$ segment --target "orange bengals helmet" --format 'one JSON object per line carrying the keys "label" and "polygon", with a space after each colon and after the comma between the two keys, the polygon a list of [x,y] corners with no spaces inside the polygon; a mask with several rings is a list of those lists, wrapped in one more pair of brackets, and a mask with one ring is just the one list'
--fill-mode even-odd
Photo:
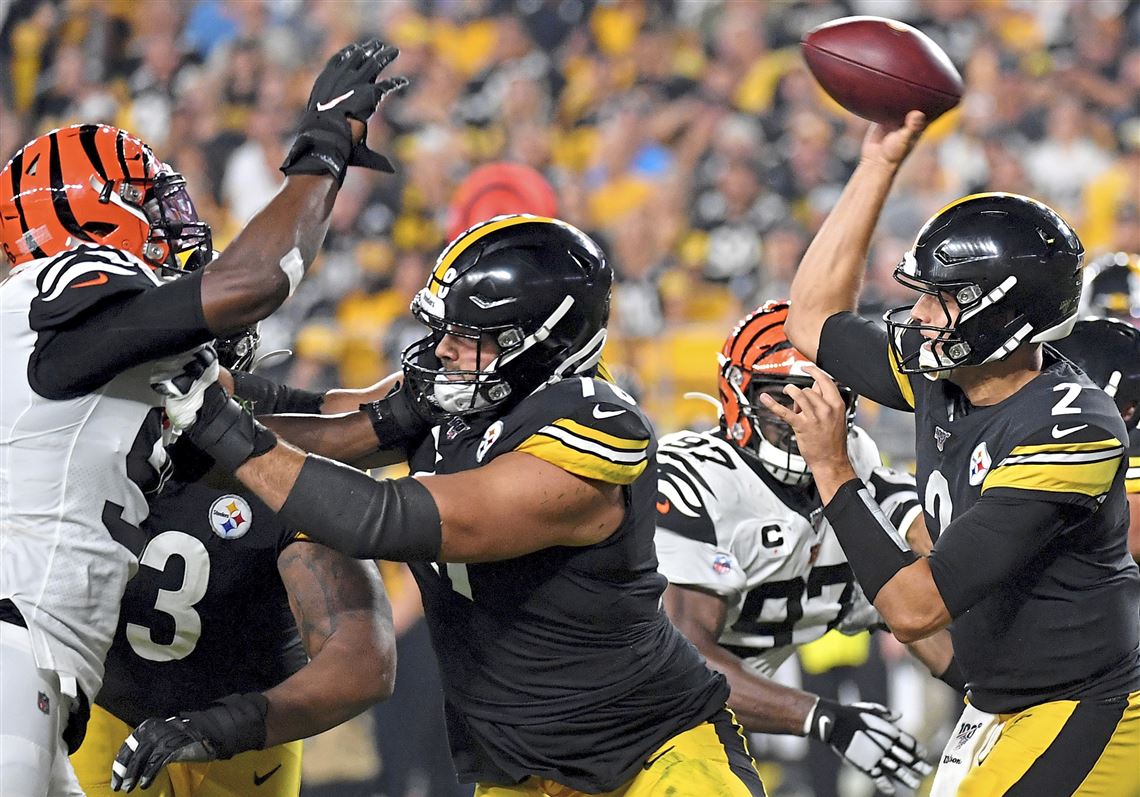
{"label": "orange bengals helmet", "polygon": [[54,130],[33,140],[16,153],[0,174],[0,246],[13,266],[38,258],[56,255],[82,244],[111,246],[135,255],[156,268],[193,271],[209,262],[212,256],[211,228],[198,218],[183,177],[159,161],[147,145],[125,131],[105,125],[86,124]]}
{"label": "orange bengals helmet", "polygon": [[[785,385],[810,386],[814,381],[804,369],[813,363],[792,346],[783,331],[788,311],[788,301],[772,300],[758,307],[739,322],[727,339],[719,356],[719,398],[723,410],[722,429],[727,439],[743,451],[754,455],[775,478],[787,484],[804,485],[811,480],[810,470],[801,456],[791,427],[764,406],[759,399],[760,394],[767,393],[788,407],[792,400],[782,392]],[[839,388],[848,408],[848,429],[853,423],[856,399],[851,389],[840,384]]]}

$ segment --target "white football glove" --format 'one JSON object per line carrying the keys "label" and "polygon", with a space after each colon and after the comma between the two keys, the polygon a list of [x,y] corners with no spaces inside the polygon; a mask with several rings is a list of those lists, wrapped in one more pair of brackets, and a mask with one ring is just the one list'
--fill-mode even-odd
{"label": "white football glove", "polygon": [[913,789],[918,788],[922,779],[932,771],[932,766],[924,759],[926,752],[916,739],[894,724],[900,717],[881,704],[862,702],[845,705],[821,697],[807,720],[808,735],[827,743],[839,755],[873,780],[878,790],[889,795],[895,794],[894,780]]}
{"label": "white football glove", "polygon": [[164,397],[164,408],[175,437],[194,423],[203,404],[204,393],[209,386],[218,380],[220,370],[216,353],[210,344],[204,344],[196,349],[178,356],[155,362],[151,371],[150,382],[152,389]]}

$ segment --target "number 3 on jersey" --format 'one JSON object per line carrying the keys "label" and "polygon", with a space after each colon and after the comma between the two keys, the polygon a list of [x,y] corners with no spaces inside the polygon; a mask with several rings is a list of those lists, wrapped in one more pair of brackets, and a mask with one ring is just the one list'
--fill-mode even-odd
{"label": "number 3 on jersey", "polygon": [[166,531],[152,538],[140,557],[140,564],[164,573],[171,558],[176,556],[184,560],[183,577],[180,586],[173,590],[158,588],[154,603],[154,609],[172,618],[174,625],[173,640],[167,644],[154,641],[151,627],[129,622],[126,627],[127,640],[136,654],[147,660],[162,662],[183,659],[193,651],[201,634],[201,617],[193,607],[205,596],[209,580],[210,562],[205,545],[193,536],[179,531]]}

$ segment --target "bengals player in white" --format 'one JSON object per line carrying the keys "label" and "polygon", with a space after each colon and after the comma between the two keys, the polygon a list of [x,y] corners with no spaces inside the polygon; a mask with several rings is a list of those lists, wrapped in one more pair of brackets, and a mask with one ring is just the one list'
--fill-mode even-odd
{"label": "bengals player in white", "polygon": [[[830,745],[839,755],[873,779],[881,792],[894,793],[894,780],[913,788],[931,768],[919,743],[893,723],[898,718],[883,705],[868,703],[845,705],[776,683],[770,677],[798,646],[817,639],[833,628],[852,635],[882,622],[855,581],[846,558],[823,515],[819,494],[791,430],[757,400],[762,392],[784,400],[784,385],[810,383],[803,368],[812,364],[789,343],[782,329],[789,309],[785,301],[769,301],[742,319],[726,340],[719,359],[720,428],[704,432],[681,431],[663,438],[659,455],[657,549],[661,572],[669,579],[664,605],[675,625],[698,647],[712,667],[728,675],[732,692],[729,704],[748,731],[811,736]],[[875,500],[919,550],[930,547],[912,477],[883,468],[877,446],[865,431],[854,425],[855,395],[847,388],[849,445],[857,471],[875,492]],[[958,689],[948,638],[944,635],[914,651],[932,670]]]}
{"label": "bengals player in white", "polygon": [[[147,512],[146,494],[160,488],[168,470],[161,439],[162,407],[148,385],[154,360],[185,352],[265,318],[290,295],[319,250],[340,185],[349,164],[391,170],[386,160],[361,145],[367,121],[385,93],[404,86],[404,78],[376,79],[398,52],[375,40],[338,51],[318,76],[294,144],[281,168],[288,177],[279,193],[214,261],[209,226],[198,219],[183,178],[163,164],[143,142],[118,128],[83,124],[46,133],[22,147],[0,173],[0,248],[12,271],[0,285],[0,377],[4,386],[0,400],[0,644],[0,779],[5,793],[28,797],[81,794],[66,754],[82,741],[89,701],[99,692],[105,655],[115,630],[121,597],[148,539],[138,527]],[[246,713],[265,715],[264,703]]]}

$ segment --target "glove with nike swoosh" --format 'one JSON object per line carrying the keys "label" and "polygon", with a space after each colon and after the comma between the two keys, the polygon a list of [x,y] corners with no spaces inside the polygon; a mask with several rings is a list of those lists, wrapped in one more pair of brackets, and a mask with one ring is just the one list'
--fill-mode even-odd
{"label": "glove with nike swoosh", "polygon": [[299,127],[298,135],[281,168],[285,174],[332,174],[339,184],[343,182],[348,166],[352,165],[392,173],[393,167],[387,158],[367,148],[364,141],[354,142],[348,119],[367,122],[385,95],[404,88],[409,82],[404,76],[377,80],[379,73],[396,58],[400,51],[373,38],[362,44],[351,44],[342,49],[331,58],[315,82]]}
{"label": "glove with nike swoosh", "polygon": [[165,719],[151,718],[141,723],[122,744],[112,765],[111,786],[113,790],[130,792],[136,787],[146,790],[166,765],[175,762],[198,762],[229,759],[242,752],[264,748],[266,734],[265,720],[268,708],[268,699],[261,693],[230,694],[218,700],[205,710],[185,712]]}
{"label": "glove with nike swoosh", "polygon": [[862,702],[845,705],[821,697],[806,721],[807,735],[825,742],[843,758],[873,780],[878,790],[889,795],[895,794],[894,780],[914,790],[918,787],[922,779],[932,771],[932,767],[924,758],[926,752],[916,739],[895,725],[900,716],[881,704]]}

